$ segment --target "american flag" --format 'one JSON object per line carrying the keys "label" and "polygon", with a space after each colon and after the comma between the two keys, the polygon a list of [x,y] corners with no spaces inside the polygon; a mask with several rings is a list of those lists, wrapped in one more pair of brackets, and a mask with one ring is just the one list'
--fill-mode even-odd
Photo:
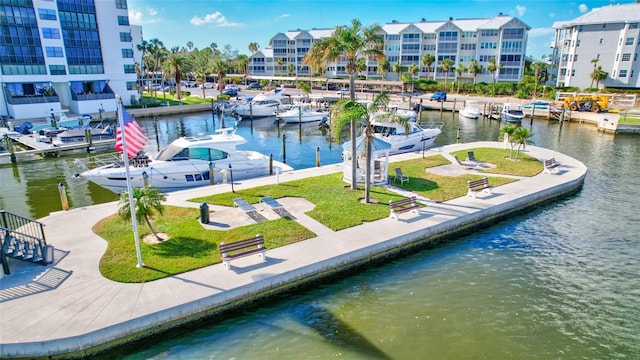
{"label": "american flag", "polygon": [[[127,113],[123,105],[121,103],[120,109],[124,122],[124,129],[127,151],[127,155],[129,159],[135,157],[138,152],[147,144],[148,140],[139,124],[135,121],[131,115]],[[122,128],[118,127],[116,134],[116,138],[115,149],[121,153],[123,153],[123,145]]]}

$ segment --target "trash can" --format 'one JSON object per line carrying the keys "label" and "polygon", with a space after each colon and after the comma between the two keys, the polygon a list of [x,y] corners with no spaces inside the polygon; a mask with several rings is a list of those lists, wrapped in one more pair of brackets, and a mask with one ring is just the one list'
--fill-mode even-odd
{"label": "trash can", "polygon": [[201,223],[205,224],[209,223],[209,206],[206,204],[208,203],[202,203],[200,207],[200,219]]}

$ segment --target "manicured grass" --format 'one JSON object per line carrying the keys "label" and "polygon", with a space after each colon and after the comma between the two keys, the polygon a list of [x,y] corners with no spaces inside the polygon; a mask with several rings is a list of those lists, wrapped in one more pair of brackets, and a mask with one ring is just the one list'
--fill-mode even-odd
{"label": "manicured grass", "polygon": [[621,114],[620,118],[619,119],[619,123],[621,124],[640,125],[640,117],[636,114],[631,114],[627,115]]}
{"label": "manicured grass", "polygon": [[[491,168],[479,170],[481,172],[507,175],[524,176],[533,176],[543,171],[543,165],[541,161],[528,155],[521,150],[516,161],[509,157],[511,149],[481,148],[477,148],[461,151],[451,152],[451,155],[456,155],[459,159],[463,160],[467,158],[467,151],[473,151],[475,159],[479,161],[496,165],[496,168]],[[517,147],[514,147],[512,154],[515,158]]]}
{"label": "manicured grass", "polygon": [[[145,264],[145,268],[136,268],[137,261],[131,223],[123,220],[114,215],[104,219],[94,226],[93,230],[108,241],[108,248],[100,263],[100,271],[105,277],[115,281],[126,282],[147,282],[221,262],[218,244],[223,241],[230,242],[252,237],[258,234],[264,235],[266,248],[274,248],[307,239],[316,236],[312,232],[300,225],[292,219],[286,218],[263,222],[223,231],[205,229],[199,222],[199,213],[198,209],[167,206],[162,217],[157,217],[153,222],[154,229],[158,232],[167,233],[171,239],[160,244],[150,245],[140,241],[142,258]],[[147,226],[140,224],[139,229],[140,237],[150,232]]]}
{"label": "manicured grass", "polygon": [[[308,239],[316,235],[292,219],[284,218],[262,222],[222,231],[205,229],[199,222],[199,209],[167,206],[162,217],[158,217],[153,221],[155,231],[169,234],[170,240],[153,246],[141,242],[142,257],[146,267],[140,269],[136,267],[135,247],[131,224],[114,215],[103,220],[94,226],[94,232],[109,241],[108,248],[100,263],[100,270],[104,276],[115,281],[128,282],[145,282],[177,274],[221,262],[218,246],[221,241],[235,241],[261,234],[265,237],[266,247],[273,248]],[[342,179],[342,173],[328,175],[240,190],[193,199],[193,201],[233,207],[233,198],[241,197],[251,203],[258,203],[261,196],[304,198],[316,206],[306,214],[336,231],[387,217],[389,213],[388,201],[401,199],[401,196],[384,188],[373,186],[370,194],[373,204],[363,204],[360,200],[364,198],[364,185],[354,192]],[[425,171],[425,168],[449,164],[448,160],[440,155],[392,163],[391,168],[401,167],[404,175],[410,178],[409,182],[395,185],[435,201],[440,202],[467,195],[467,180],[476,180],[483,177],[482,173],[472,173],[454,177],[437,175]],[[509,150],[479,148],[473,149],[476,159],[497,165],[491,172],[510,175],[531,176],[542,171],[542,165],[539,161],[521,153],[518,161],[508,160]],[[517,180],[509,178],[490,177],[490,183],[493,187]],[[151,231],[142,223],[138,228],[141,237]],[[452,153],[462,159],[466,158],[466,151]],[[389,173],[389,179],[393,179],[395,170]]]}

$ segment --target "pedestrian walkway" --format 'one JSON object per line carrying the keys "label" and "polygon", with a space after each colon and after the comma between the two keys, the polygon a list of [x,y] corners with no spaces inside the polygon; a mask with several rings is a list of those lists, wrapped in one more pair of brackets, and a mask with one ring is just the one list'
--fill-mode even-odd
{"label": "pedestrian walkway", "polygon": [[[108,243],[92,232],[92,226],[102,219],[115,213],[118,207],[115,202],[57,212],[39,220],[44,223],[48,242],[56,247],[55,262],[46,267],[12,261],[12,274],[0,281],[0,357],[43,357],[64,354],[86,355],[103,344],[142,337],[151,329],[159,331],[206,316],[215,316],[217,309],[230,303],[259,298],[260,294],[303,282],[320,274],[329,274],[420,242],[434,241],[441,234],[450,235],[461,229],[492,223],[496,218],[575,191],[582,186],[587,169],[581,162],[557,152],[527,145],[527,153],[539,159],[554,158],[563,165],[561,172],[552,175],[543,173],[498,187],[489,195],[480,195],[477,199],[465,196],[442,203],[431,202],[417,214],[401,214],[398,221],[387,218],[334,232],[304,214],[313,205],[303,199],[283,198],[277,199],[296,220],[316,233],[316,237],[297,243],[269,250],[266,263],[252,256],[234,260],[232,271],[218,264],[144,284],[118,283],[101,277],[99,263]],[[235,190],[342,171],[342,164],[298,171],[235,183]],[[231,191],[229,183],[168,194],[167,201],[170,205],[198,207],[187,199]],[[502,142],[478,142],[446,146],[429,152],[438,154],[478,147],[502,147]],[[422,153],[395,155],[392,161],[421,157]]]}

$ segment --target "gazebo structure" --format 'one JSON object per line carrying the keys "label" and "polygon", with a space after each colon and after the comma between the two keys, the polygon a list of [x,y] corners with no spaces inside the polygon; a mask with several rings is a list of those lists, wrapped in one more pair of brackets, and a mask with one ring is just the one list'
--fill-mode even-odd
{"label": "gazebo structure", "polygon": [[[392,145],[376,137],[372,137],[373,146],[372,150],[371,167],[372,172],[371,175],[370,183],[374,185],[387,184],[388,182],[389,152]],[[356,180],[357,183],[365,183],[366,173],[366,149],[367,139],[364,135],[356,138],[356,155],[357,159]],[[343,149],[343,180],[351,184],[352,176],[352,160],[351,140],[342,145]]]}

